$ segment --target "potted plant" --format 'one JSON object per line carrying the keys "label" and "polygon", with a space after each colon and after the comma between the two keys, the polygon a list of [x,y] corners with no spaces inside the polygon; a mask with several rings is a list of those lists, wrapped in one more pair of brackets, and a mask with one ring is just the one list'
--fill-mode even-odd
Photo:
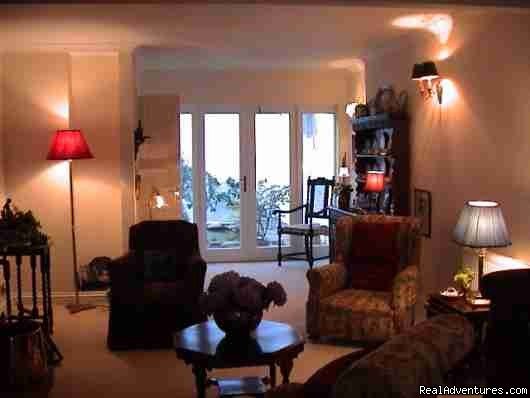
{"label": "potted plant", "polygon": [[463,265],[458,269],[453,278],[459,289],[467,297],[470,291],[471,285],[474,278],[474,273],[471,267]]}
{"label": "potted plant", "polygon": [[218,327],[228,335],[247,336],[258,327],[263,315],[263,311],[269,308],[271,304],[282,306],[287,302],[286,292],[280,283],[274,281],[264,285],[252,278],[241,276],[236,272],[230,271],[213,277],[206,292],[201,296],[200,306],[207,315],[212,315]]}

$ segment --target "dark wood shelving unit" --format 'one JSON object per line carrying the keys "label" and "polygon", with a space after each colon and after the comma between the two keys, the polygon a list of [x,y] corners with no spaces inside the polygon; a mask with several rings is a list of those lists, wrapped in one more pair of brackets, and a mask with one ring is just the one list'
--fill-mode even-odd
{"label": "dark wood shelving unit", "polygon": [[[352,121],[352,128],[354,132],[353,141],[353,151],[355,158],[355,168],[357,175],[357,205],[367,211],[387,214],[404,215],[410,215],[410,152],[409,121],[404,115],[380,114],[377,115],[357,118]],[[372,170],[384,171],[385,177],[385,190],[379,194],[375,193],[365,192],[364,187],[366,179],[366,172]]]}

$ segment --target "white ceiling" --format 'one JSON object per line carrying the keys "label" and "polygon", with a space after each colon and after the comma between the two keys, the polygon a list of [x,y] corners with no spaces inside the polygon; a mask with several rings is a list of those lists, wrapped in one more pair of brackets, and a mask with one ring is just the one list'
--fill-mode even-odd
{"label": "white ceiling", "polygon": [[345,6],[253,5],[191,4],[125,5],[8,5],[0,6],[0,47],[6,51],[31,49],[89,51],[125,49],[138,49],[140,69],[209,68],[325,67],[356,68],[359,64],[354,60],[366,57],[404,39],[409,35],[432,35],[427,32],[405,30],[392,26],[392,21],[397,17],[413,13],[430,12],[448,12],[455,20],[455,25],[479,18],[493,11],[487,8],[440,7],[436,8],[372,7]]}

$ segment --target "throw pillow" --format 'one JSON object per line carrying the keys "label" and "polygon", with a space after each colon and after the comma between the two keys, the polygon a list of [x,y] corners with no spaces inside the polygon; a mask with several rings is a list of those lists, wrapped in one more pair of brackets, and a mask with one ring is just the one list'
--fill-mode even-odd
{"label": "throw pillow", "polygon": [[387,291],[391,290],[394,278],[399,270],[400,256],[399,227],[399,223],[390,222],[374,223],[359,222],[353,225],[352,234],[352,251],[348,267],[350,278],[350,287],[356,289]]}

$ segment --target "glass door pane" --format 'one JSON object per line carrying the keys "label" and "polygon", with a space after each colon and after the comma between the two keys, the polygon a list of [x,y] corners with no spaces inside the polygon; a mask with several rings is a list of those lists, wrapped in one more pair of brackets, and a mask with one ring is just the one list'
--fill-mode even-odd
{"label": "glass door pane", "polygon": [[240,232],[241,228],[240,172],[240,151],[239,147],[240,137],[240,118],[238,113],[205,113],[204,118],[205,164],[206,220],[207,244],[209,248],[239,248],[241,244]]}
{"label": "glass door pane", "polygon": [[[276,247],[278,242],[277,227],[277,215],[273,214],[274,210],[280,209],[285,210],[289,209],[290,187],[290,119],[288,113],[261,113],[255,115],[256,181],[256,241],[257,247]],[[282,238],[283,246],[289,245],[289,236],[285,234]],[[282,224],[289,224],[289,216],[285,214],[282,218]]]}
{"label": "glass door pane", "polygon": [[[335,140],[336,122],[334,113],[314,113],[304,112],[302,115],[302,135],[303,159],[302,163],[303,177],[303,202],[307,203],[307,181],[308,177],[315,178],[321,177],[330,178],[334,177],[335,163]],[[316,243],[327,244],[327,237],[321,236],[321,241]],[[327,220],[314,220],[318,223],[327,225]],[[318,207],[322,205],[317,203],[314,205]]]}
{"label": "glass door pane", "polygon": [[192,113],[181,113],[180,116],[180,159],[181,157],[180,182],[181,213],[183,219],[192,222],[194,221],[193,212],[193,192],[192,145]]}

